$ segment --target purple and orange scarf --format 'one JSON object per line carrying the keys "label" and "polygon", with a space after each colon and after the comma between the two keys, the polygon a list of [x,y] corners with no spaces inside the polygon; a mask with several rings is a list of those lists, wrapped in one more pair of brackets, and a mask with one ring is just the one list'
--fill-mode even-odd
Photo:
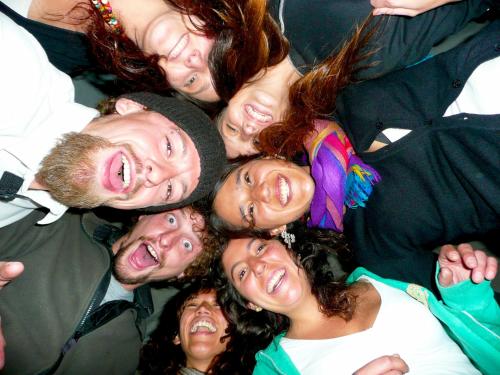
{"label": "purple and orange scarf", "polygon": [[307,223],[309,227],[316,227],[332,229],[338,232],[343,232],[343,219],[345,207],[349,208],[364,207],[366,201],[372,192],[374,184],[380,181],[381,177],[373,168],[366,164],[358,157],[344,131],[335,122],[323,120],[315,120],[316,136],[310,138],[304,144],[308,152],[311,169],[311,173],[316,185],[310,211],[310,218]]}

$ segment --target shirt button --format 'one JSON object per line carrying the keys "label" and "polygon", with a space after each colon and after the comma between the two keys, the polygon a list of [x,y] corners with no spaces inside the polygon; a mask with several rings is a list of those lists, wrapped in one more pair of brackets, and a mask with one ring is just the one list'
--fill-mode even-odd
{"label": "shirt button", "polygon": [[457,88],[461,87],[462,83],[463,82],[459,79],[456,79],[452,81],[452,84],[453,88]]}

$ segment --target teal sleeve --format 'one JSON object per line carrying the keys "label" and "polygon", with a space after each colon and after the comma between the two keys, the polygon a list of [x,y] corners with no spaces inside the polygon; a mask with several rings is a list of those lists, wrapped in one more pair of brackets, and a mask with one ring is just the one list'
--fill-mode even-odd
{"label": "teal sleeve", "polygon": [[486,326],[498,335],[500,335],[500,307],[494,297],[494,292],[491,286],[491,282],[486,280],[479,284],[475,284],[470,280],[463,281],[457,284],[448,287],[444,287],[439,284],[438,277],[440,270],[439,262],[436,268],[436,282],[444,304],[455,310],[466,312],[479,322]]}

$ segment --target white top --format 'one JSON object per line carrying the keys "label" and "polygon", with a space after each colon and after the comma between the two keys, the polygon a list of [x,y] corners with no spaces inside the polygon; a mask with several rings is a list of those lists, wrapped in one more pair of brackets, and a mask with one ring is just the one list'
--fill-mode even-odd
{"label": "white top", "polygon": [[0,0],[6,5],[17,13],[24,17],[28,18],[28,13],[32,0]]}
{"label": "white top", "polygon": [[475,69],[465,84],[459,96],[447,109],[443,117],[461,113],[482,114],[500,114],[500,57],[496,57],[481,64]]}
{"label": "white top", "polygon": [[68,208],[54,200],[47,192],[38,190],[28,190],[43,158],[55,144],[60,135],[73,131],[80,132],[99,112],[74,102],[74,88],[70,77],[56,69],[48,60],[45,52],[33,36],[0,12],[0,44],[4,52],[0,60],[0,177],[7,170],[25,179],[18,193],[21,197],[9,202],[0,201],[0,227],[6,226],[28,215],[36,207],[46,207],[51,211],[38,223],[45,224],[56,221]]}
{"label": "white top", "polygon": [[313,375],[322,374],[349,375],[372,360],[384,355],[399,354],[409,367],[409,374],[427,375],[466,375],[481,374],[473,366],[457,345],[446,333],[440,323],[426,307],[403,292],[367,277],[362,277],[375,287],[381,298],[381,306],[372,328],[350,335],[338,338],[319,340],[302,340],[283,338],[280,343],[300,373]]}

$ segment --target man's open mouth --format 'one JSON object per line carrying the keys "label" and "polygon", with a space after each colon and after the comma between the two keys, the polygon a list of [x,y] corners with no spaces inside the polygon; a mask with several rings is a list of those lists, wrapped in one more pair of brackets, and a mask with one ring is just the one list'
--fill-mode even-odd
{"label": "man's open mouth", "polygon": [[125,153],[121,152],[116,152],[106,163],[105,174],[103,178],[103,184],[105,188],[112,191],[117,193],[121,193],[126,192],[129,188],[131,184],[131,164],[129,159]]}
{"label": "man's open mouth", "polygon": [[129,256],[129,260],[133,267],[140,270],[150,267],[159,265],[160,262],[158,253],[150,243],[142,242],[133,253]]}

